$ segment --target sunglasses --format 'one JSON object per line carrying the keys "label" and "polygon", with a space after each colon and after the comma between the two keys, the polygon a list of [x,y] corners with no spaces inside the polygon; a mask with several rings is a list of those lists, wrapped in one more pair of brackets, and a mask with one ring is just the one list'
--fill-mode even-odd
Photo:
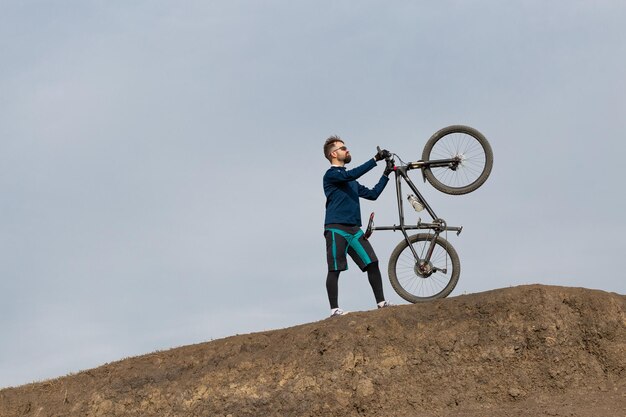
{"label": "sunglasses", "polygon": [[347,147],[345,146],[342,146],[338,147],[330,151],[329,154],[338,150],[347,151]]}

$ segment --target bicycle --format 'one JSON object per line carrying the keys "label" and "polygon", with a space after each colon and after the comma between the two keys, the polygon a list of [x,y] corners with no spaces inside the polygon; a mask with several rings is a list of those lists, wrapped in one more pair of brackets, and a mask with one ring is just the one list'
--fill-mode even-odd
{"label": "bicycle", "polygon": [[[421,169],[424,182],[428,181],[436,190],[453,195],[460,195],[470,193],[484,184],[491,172],[493,164],[493,153],[490,145],[484,135],[477,130],[468,126],[454,125],[443,128],[433,134],[424,147],[421,160],[414,162],[404,163],[396,153],[385,158],[388,165],[395,173],[396,193],[399,218],[399,225],[376,227],[373,222],[375,213],[371,213],[365,235],[368,239],[374,231],[401,231],[404,238],[393,250],[389,260],[388,271],[390,282],[395,291],[404,299],[412,303],[424,302],[446,297],[452,292],[458,281],[460,273],[460,262],[458,254],[454,248],[441,234],[448,231],[456,232],[458,237],[464,227],[448,226],[445,220],[437,216],[431,207],[408,176],[408,170]],[[402,194],[402,179],[407,184],[414,194],[408,196],[409,202],[417,212],[424,210],[432,217],[432,222],[422,222],[420,217],[416,225],[405,224]],[[419,233],[409,236],[407,230],[430,230],[426,233]],[[401,165],[396,166],[394,156],[400,161]]]}

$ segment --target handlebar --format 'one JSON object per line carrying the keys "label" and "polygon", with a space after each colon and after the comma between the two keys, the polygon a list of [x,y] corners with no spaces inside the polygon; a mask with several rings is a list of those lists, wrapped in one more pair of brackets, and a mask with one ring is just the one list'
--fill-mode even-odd
{"label": "handlebar", "polygon": [[[400,167],[395,166],[395,158],[393,157],[398,157],[398,158],[404,166],[406,170],[419,169],[423,168],[427,164],[420,160],[421,161],[410,162],[406,164],[399,158],[397,154],[390,152],[389,153],[384,159],[385,161],[390,162],[394,164],[394,170]],[[377,145],[377,151],[379,154],[382,150],[379,145],[378,147]]]}
{"label": "handlebar", "polygon": [[[394,168],[397,169],[401,167],[395,166],[395,161],[394,157],[398,157],[398,158],[402,164],[403,169],[407,170],[419,169],[423,169],[429,167],[450,167],[454,170],[462,160],[459,156],[447,159],[441,159],[433,161],[426,161],[422,160],[405,163],[399,158],[397,154],[390,152],[389,151],[389,155],[385,157],[385,161],[394,163]],[[377,152],[382,152],[380,146],[377,146]]]}

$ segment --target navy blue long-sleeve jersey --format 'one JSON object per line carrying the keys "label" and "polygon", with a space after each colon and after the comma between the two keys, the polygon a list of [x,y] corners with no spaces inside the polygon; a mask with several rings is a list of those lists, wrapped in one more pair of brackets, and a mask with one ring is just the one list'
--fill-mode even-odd
{"label": "navy blue long-sleeve jersey", "polygon": [[344,167],[340,167],[332,166],[325,174],[323,178],[323,185],[325,194],[327,199],[326,202],[325,225],[330,224],[340,224],[362,226],[360,208],[359,197],[375,201],[384,189],[388,181],[388,177],[383,175],[374,188],[370,189],[358,183],[356,180],[376,166],[376,161],[371,159],[360,166],[348,170]]}

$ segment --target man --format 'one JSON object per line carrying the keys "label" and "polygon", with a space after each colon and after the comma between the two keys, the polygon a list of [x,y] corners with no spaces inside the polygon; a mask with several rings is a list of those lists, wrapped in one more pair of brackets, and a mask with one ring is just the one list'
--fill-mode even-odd
{"label": "man", "polygon": [[328,269],[326,285],[331,311],[331,317],[347,314],[338,306],[338,280],[340,272],[348,269],[346,254],[349,254],[362,271],[366,271],[379,309],[391,305],[384,297],[381,275],[376,255],[369,241],[365,239],[362,227],[359,198],[376,200],[387,184],[389,174],[393,169],[393,164],[388,163],[383,175],[373,189],[367,188],[355,181],[376,166],[378,162],[391,154],[383,149],[367,162],[351,170],[347,170],[345,165],[351,162],[351,156],[343,140],[337,136],[330,136],[324,144],[324,155],[330,161],[331,166],[323,177],[323,185],[326,198],[325,228],[324,233],[326,242]]}

